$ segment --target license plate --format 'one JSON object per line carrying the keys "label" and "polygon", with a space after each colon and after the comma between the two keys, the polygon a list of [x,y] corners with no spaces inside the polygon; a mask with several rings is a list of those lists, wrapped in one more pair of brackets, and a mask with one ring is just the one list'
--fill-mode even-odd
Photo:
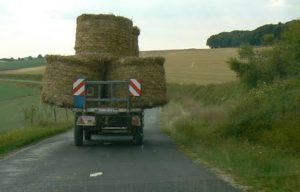
{"label": "license plate", "polygon": [[76,122],[76,125],[83,126],[95,126],[96,124],[95,116],[79,116]]}

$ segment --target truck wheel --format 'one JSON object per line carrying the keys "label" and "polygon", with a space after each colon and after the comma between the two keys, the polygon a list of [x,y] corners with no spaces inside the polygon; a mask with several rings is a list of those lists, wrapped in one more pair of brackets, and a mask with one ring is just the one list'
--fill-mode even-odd
{"label": "truck wheel", "polygon": [[91,140],[91,131],[89,130],[85,130],[84,133],[85,140]]}
{"label": "truck wheel", "polygon": [[78,126],[76,125],[74,129],[74,141],[76,146],[82,146],[83,144],[83,130],[82,126]]}
{"label": "truck wheel", "polygon": [[133,132],[133,140],[136,145],[143,145],[143,133],[142,129],[140,129]]}

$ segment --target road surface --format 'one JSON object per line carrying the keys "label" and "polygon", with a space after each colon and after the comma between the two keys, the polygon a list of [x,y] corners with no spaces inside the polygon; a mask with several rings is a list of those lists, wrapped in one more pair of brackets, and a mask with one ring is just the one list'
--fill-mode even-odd
{"label": "road surface", "polygon": [[145,121],[145,141],[144,146],[136,146],[131,143],[130,137],[93,137],[94,141],[86,142],[83,147],[75,147],[73,143],[73,135],[71,131],[48,139],[0,159],[0,191],[5,192],[116,192],[191,192],[196,192],[200,191],[209,192],[233,192],[237,190],[220,180],[205,169],[195,165],[192,161],[177,150],[173,141],[159,130],[159,113],[158,109],[146,110]]}

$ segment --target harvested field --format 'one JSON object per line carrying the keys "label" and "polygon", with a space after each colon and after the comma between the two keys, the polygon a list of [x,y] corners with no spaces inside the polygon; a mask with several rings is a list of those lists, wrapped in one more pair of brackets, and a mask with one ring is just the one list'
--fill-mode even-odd
{"label": "harvested field", "polygon": [[139,29],[133,26],[133,22],[129,19],[120,16],[100,14],[99,15],[89,14],[83,14],[77,18],[77,22],[76,37],[75,47],[76,55],[95,55],[115,56],[119,57],[130,56],[138,56],[138,47],[137,40],[139,33]]}
{"label": "harvested field", "polygon": [[237,56],[237,48],[221,48],[219,49],[196,49],[174,50],[148,51],[144,51],[140,52],[140,57],[154,57],[161,56],[166,59],[165,66],[167,83],[192,84],[204,85],[211,84],[218,84],[226,82],[237,81],[236,75],[231,69],[230,71],[229,64],[225,62],[228,61],[230,57],[234,57]]}
{"label": "harvested field", "polygon": [[[168,101],[166,93],[166,83],[164,65],[164,58],[160,57],[154,57],[142,58],[134,57],[130,57],[119,60],[107,65],[107,69],[106,80],[127,80],[132,78],[142,80],[142,94],[141,98],[138,97],[134,98],[132,105],[136,107],[150,108],[165,105]],[[128,94],[128,89],[119,89],[115,91],[117,97],[125,98]]]}
{"label": "harvested field", "polygon": [[10,70],[0,71],[0,74],[30,74],[30,75],[32,74],[34,75],[39,74],[43,74],[45,71],[45,66],[41,66],[37,67],[23,68],[12,70]]}

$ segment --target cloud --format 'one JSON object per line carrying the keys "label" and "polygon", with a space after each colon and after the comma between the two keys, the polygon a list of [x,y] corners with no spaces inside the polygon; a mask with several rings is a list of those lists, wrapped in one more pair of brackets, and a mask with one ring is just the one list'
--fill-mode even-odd
{"label": "cloud", "polygon": [[270,0],[270,5],[273,7],[282,7],[286,5],[286,1],[284,0]]}

